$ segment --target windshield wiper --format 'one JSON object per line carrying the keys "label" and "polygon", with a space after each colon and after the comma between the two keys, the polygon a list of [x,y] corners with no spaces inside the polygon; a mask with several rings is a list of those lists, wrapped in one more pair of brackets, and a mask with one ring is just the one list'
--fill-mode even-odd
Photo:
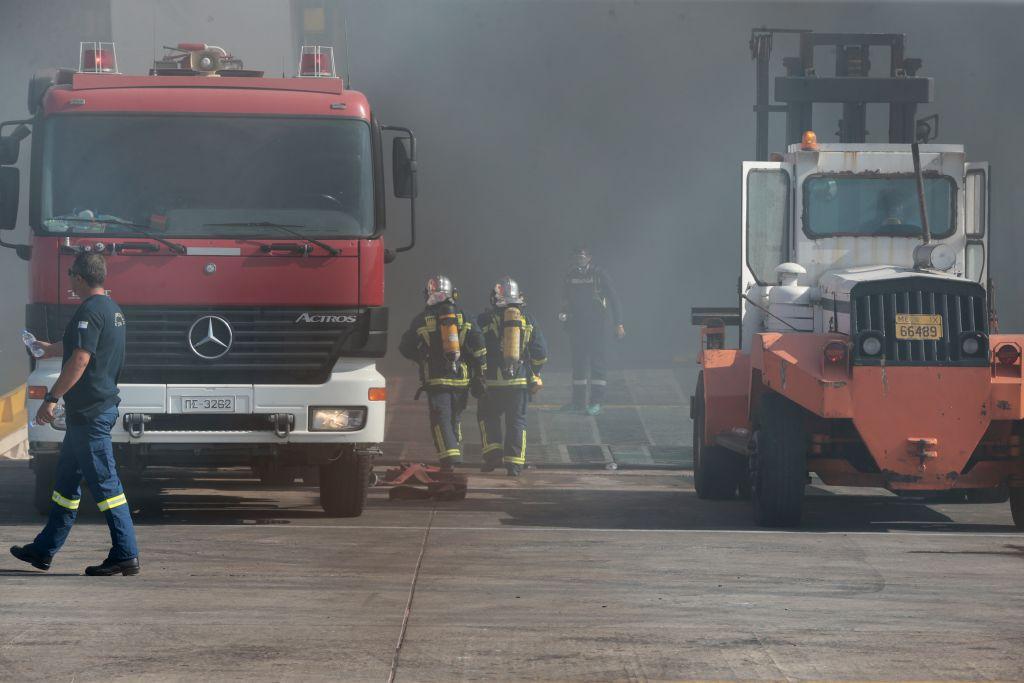
{"label": "windshield wiper", "polygon": [[149,232],[146,226],[119,219],[105,219],[89,218],[70,217],[66,218],[50,218],[45,222],[56,221],[79,223],[88,223],[104,225],[114,225],[124,227],[146,238],[151,239],[166,246],[175,254],[185,254],[187,251],[183,245],[164,239]]}
{"label": "windshield wiper", "polygon": [[308,237],[292,229],[306,227],[302,225],[282,224],[265,221],[258,222],[236,222],[206,223],[202,227],[238,227],[273,228],[278,229],[297,238],[320,247],[328,252],[333,256],[338,256],[341,251],[317,239]]}

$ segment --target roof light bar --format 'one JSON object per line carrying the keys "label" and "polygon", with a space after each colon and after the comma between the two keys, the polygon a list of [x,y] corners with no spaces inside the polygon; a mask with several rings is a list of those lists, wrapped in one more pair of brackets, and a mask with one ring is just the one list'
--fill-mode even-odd
{"label": "roof light bar", "polygon": [[118,73],[115,45],[113,42],[85,41],[80,43],[80,60],[78,72],[83,73]]}
{"label": "roof light bar", "polygon": [[336,78],[333,47],[325,46],[302,46],[300,54],[299,67],[299,77]]}

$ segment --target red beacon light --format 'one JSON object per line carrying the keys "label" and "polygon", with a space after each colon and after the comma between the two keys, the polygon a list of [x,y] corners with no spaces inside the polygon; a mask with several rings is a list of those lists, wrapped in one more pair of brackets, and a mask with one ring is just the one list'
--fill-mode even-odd
{"label": "red beacon light", "polygon": [[302,46],[300,55],[299,77],[336,78],[333,48],[325,46]]}
{"label": "red beacon light", "polygon": [[80,62],[78,72],[83,73],[107,73],[118,74],[115,44],[111,42],[86,41],[80,43]]}

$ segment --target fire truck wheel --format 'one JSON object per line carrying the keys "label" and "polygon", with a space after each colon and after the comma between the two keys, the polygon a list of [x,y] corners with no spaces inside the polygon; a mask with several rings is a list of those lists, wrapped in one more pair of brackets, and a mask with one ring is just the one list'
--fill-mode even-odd
{"label": "fire truck wheel", "polygon": [[48,515],[50,510],[58,457],[57,454],[46,454],[44,455],[35,455],[32,465],[35,477],[34,498],[34,506],[39,514]]}
{"label": "fire truck wheel", "polygon": [[1014,487],[1010,489],[1010,494],[1009,498],[1012,516],[1015,526],[1019,530],[1024,530],[1024,488]]}
{"label": "fire truck wheel", "polygon": [[321,506],[329,517],[357,517],[361,515],[365,504],[372,461],[370,454],[346,448],[337,460],[320,467],[320,492]]}
{"label": "fire truck wheel", "polygon": [[698,379],[696,394],[694,398],[693,437],[693,473],[694,487],[698,498],[713,500],[730,499],[734,497],[746,470],[745,460],[738,454],[721,447],[704,445],[704,429],[705,403],[702,373]]}
{"label": "fire truck wheel", "polygon": [[757,444],[752,466],[752,499],[756,524],[771,527],[799,526],[800,522],[805,483],[807,475],[806,464],[807,437],[803,424],[803,416],[800,407],[778,394],[768,391],[762,395],[756,440]]}

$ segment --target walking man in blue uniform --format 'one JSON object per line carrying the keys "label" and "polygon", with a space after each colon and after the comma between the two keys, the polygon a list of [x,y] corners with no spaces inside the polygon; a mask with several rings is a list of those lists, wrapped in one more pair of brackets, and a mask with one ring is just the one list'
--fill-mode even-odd
{"label": "walking man in blue uniform", "polygon": [[130,512],[115,464],[110,433],[118,417],[119,392],[117,386],[125,351],[125,320],[122,310],[105,292],[106,266],[103,256],[95,253],[79,253],[68,273],[73,290],[82,301],[65,330],[62,342],[53,344],[41,343],[50,358],[62,353],[63,363],[60,376],[47,393],[35,417],[37,424],[48,424],[54,421],[56,404],[63,398],[66,412],[66,434],[61,447],[50,514],[46,525],[30,545],[10,547],[11,554],[39,569],[48,570],[54,556],[64,544],[75,521],[80,501],[80,482],[84,478],[100,510],[104,511],[113,546],[102,564],[86,567],[85,573],[92,576],[135,575],[140,571],[135,533]]}

